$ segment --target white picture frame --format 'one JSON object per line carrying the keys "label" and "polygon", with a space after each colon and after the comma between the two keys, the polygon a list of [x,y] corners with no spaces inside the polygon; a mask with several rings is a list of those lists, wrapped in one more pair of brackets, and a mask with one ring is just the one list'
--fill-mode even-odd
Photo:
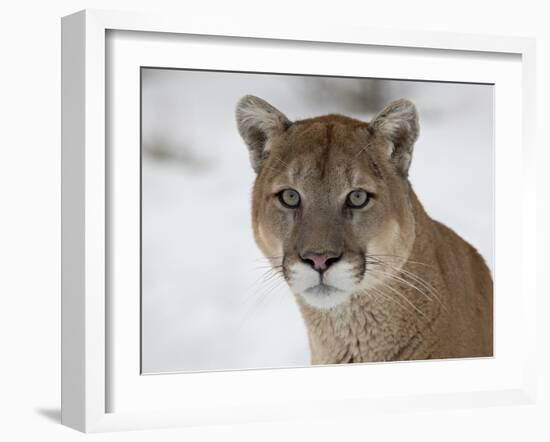
{"label": "white picture frame", "polygon": [[[280,25],[275,28],[264,24],[243,22],[220,23],[196,20],[192,17],[167,17],[121,12],[85,10],[62,19],[62,424],[86,432],[282,419],[293,417],[359,415],[371,412],[532,403],[536,393],[533,356],[536,304],[535,270],[536,266],[534,144],[533,133],[535,90],[535,48],[533,39],[406,31],[395,33],[384,30],[332,26],[328,27]],[[390,392],[345,394],[337,388],[329,388],[323,393],[314,393],[307,381],[312,378],[332,386],[342,367],[305,368],[286,370],[268,370],[225,373],[202,373],[186,386],[186,398],[164,408],[167,389],[181,388],[177,375],[142,377],[136,369],[135,353],[125,353],[112,341],[120,338],[115,324],[126,321],[114,307],[109,296],[113,280],[110,245],[118,231],[109,227],[110,213],[117,202],[109,183],[109,146],[113,134],[106,131],[106,121],[112,117],[108,95],[112,72],[106,69],[116,56],[133,66],[140,65],[133,45],[126,60],[120,51],[108,51],[107,36],[111,32],[153,32],[157,35],[214,36],[221,40],[242,39],[257,45],[263,41],[282,42],[286,45],[330,45],[334,51],[366,47],[382,52],[399,47],[403,51],[430,50],[435,62],[438,57],[464,55],[482,61],[497,53],[515,58],[509,83],[503,76],[501,93],[518,105],[499,113],[496,101],[497,118],[515,125],[508,140],[496,133],[496,148],[511,152],[507,162],[521,160],[523,181],[512,188],[505,187],[505,176],[496,182],[496,201],[505,191],[515,197],[517,212],[513,221],[522,231],[515,244],[521,265],[514,275],[506,269],[506,250],[499,248],[497,231],[496,252],[502,254],[502,267],[511,279],[509,284],[499,283],[497,270],[496,293],[518,288],[521,314],[515,317],[515,327],[522,326],[522,352],[516,354],[513,370],[509,362],[499,367],[503,377],[489,387],[465,383],[458,390],[448,391],[444,385],[458,382],[441,380],[430,392],[400,391],[399,384]],[[355,378],[368,370],[380,373],[407,370],[427,371],[433,377],[442,373],[432,365],[420,363],[347,366],[346,377]],[[496,362],[488,360],[485,369],[474,361],[448,361],[446,376],[460,371],[471,377],[483,372],[489,377],[497,367]],[[141,398],[153,407],[113,407],[111,395],[116,389],[127,396],[126,403],[138,403]],[[272,401],[256,400],[254,395],[266,381],[273,384]],[[281,383],[298,386],[296,395],[276,395]],[[221,397],[205,399],[201,393],[208,384],[215,385]],[[135,309],[128,312],[128,330],[135,330]],[[461,79],[474,81],[476,76],[465,72]],[[505,235],[507,226],[503,224],[499,235]],[[414,79],[434,79],[427,74]],[[501,337],[510,324],[503,323]],[[237,392],[243,397],[227,400]],[[507,296],[502,296],[501,305],[505,305]],[[514,354],[512,345],[506,354]],[[139,336],[122,338],[139,340]],[[494,360],[499,361],[498,348]]]}

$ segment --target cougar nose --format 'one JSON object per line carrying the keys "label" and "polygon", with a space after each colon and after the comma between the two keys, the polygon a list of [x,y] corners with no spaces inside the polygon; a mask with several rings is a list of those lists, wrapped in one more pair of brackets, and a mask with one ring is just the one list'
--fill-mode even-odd
{"label": "cougar nose", "polygon": [[334,252],[325,252],[321,253],[311,252],[307,252],[300,255],[301,261],[309,265],[315,270],[319,272],[323,272],[327,270],[331,265],[339,261],[342,255]]}

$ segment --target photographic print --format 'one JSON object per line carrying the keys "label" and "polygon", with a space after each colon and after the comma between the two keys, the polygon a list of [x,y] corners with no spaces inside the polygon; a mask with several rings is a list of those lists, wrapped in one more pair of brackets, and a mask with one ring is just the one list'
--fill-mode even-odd
{"label": "photographic print", "polygon": [[493,355],[493,118],[493,85],[404,80],[169,69],[141,67],[141,367],[144,374],[457,358],[489,357]]}

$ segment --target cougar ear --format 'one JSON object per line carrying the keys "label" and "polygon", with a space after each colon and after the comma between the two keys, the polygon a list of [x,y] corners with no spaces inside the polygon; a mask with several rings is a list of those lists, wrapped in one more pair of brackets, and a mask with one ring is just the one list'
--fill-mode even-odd
{"label": "cougar ear", "polygon": [[414,144],[418,137],[419,133],[419,127],[418,114],[415,106],[411,101],[404,99],[400,99],[391,103],[371,121],[370,126],[374,132],[383,136],[390,142],[390,149],[389,154],[390,158],[396,165],[399,171],[404,177],[408,177],[408,172],[411,161]]}
{"label": "cougar ear", "polygon": [[269,156],[269,147],[268,140],[272,137],[285,131],[292,124],[285,115],[265,101],[255,96],[250,95],[246,95],[239,100],[236,109],[236,117],[238,129],[240,134],[247,146],[249,151],[251,164],[256,173],[260,171],[262,163]]}

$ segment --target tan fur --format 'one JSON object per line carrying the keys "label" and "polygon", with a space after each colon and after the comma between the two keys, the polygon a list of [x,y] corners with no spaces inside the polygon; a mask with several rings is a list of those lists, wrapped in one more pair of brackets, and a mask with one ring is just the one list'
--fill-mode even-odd
{"label": "tan fur", "polygon": [[[329,308],[319,308],[307,302],[300,293],[294,293],[308,331],[312,364],[323,364],[440,358],[489,356],[493,355],[493,333],[492,280],[488,268],[476,250],[449,228],[429,217],[418,200],[407,177],[414,142],[418,134],[418,120],[414,106],[405,100],[392,103],[369,124],[339,115],[330,115],[291,123],[285,116],[262,100],[248,96],[239,103],[237,117],[240,131],[250,150],[254,168],[258,173],[252,196],[252,221],[255,238],[261,250],[291,285],[297,269],[301,269],[300,256],[304,250],[337,250],[342,253],[341,263],[334,264],[334,268],[350,268],[347,286],[354,287],[347,299]],[[357,188],[367,189],[373,195],[367,208],[359,210],[346,208],[343,202],[347,192]],[[276,202],[276,193],[284,188],[296,189],[303,197],[300,209],[286,209]],[[256,126],[251,115],[263,115],[254,108],[259,107],[270,115]],[[239,112],[246,117],[246,125],[240,125]]]}

